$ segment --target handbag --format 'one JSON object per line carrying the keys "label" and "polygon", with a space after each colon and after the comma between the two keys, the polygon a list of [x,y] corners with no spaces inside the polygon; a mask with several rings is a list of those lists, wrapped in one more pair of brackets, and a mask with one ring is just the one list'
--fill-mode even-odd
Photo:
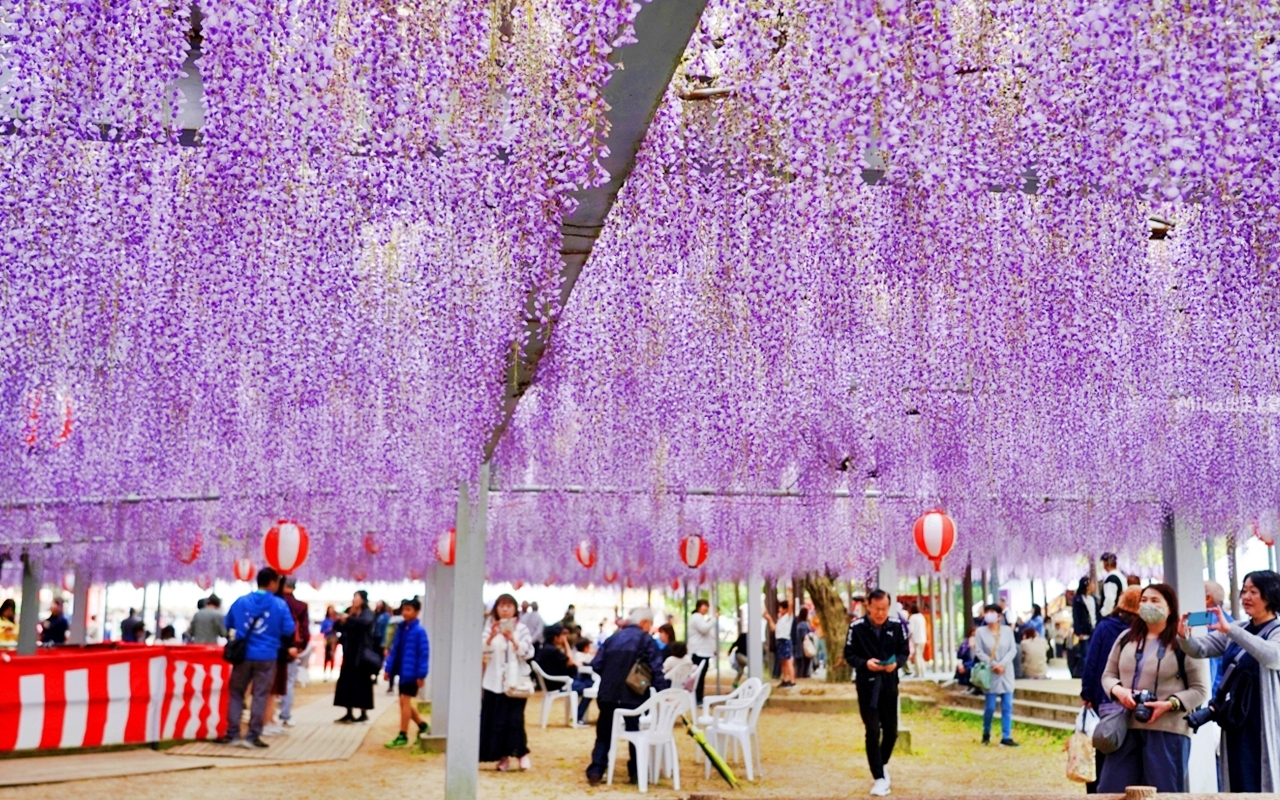
{"label": "handbag", "polygon": [[651,667],[644,661],[638,658],[633,664],[628,674],[625,682],[627,687],[635,694],[643,697],[647,695],[652,684],[653,674]]}
{"label": "handbag", "polygon": [[1089,783],[1097,780],[1096,769],[1095,750],[1092,741],[1092,732],[1096,727],[1098,716],[1091,708],[1083,707],[1077,716],[1076,725],[1065,746],[1068,755],[1066,771],[1066,777],[1074,782]]}
{"label": "handbag", "polygon": [[383,659],[382,654],[366,643],[361,649],[360,654],[361,664],[368,673],[377,673],[381,668],[383,664]]}
{"label": "handbag", "polygon": [[[975,662],[970,675],[970,683],[984,693],[989,692],[991,688],[994,674],[990,662]],[[1002,630],[1002,627],[995,635],[992,651],[990,656],[993,662],[998,651],[998,646]]]}
{"label": "handbag", "polygon": [[234,666],[238,666],[247,660],[247,647],[248,641],[258,620],[262,618],[260,614],[259,616],[252,618],[246,632],[243,637],[237,636],[228,639],[223,649],[222,657],[224,661]]}
{"label": "handbag", "polygon": [[1117,702],[1102,704],[1098,710],[1099,719],[1092,736],[1092,744],[1097,751],[1105,755],[1113,753],[1120,749],[1126,739],[1132,712]]}
{"label": "handbag", "polygon": [[803,638],[801,647],[803,655],[807,658],[815,658],[817,653],[816,643],[815,645],[813,634],[809,633]]}
{"label": "handbag", "polygon": [[529,698],[535,693],[535,687],[531,676],[523,673],[520,668],[520,659],[511,657],[511,652],[509,648],[506,652],[503,675],[503,692],[506,696],[516,698]]}

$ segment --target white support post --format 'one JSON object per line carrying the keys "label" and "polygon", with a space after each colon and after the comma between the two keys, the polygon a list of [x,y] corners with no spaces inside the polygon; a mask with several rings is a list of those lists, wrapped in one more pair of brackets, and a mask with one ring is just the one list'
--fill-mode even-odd
{"label": "white support post", "polygon": [[22,581],[22,599],[19,616],[19,627],[17,655],[33,655],[37,648],[37,625],[40,609],[41,566],[37,557],[24,553],[22,557],[23,572]]}
{"label": "white support post", "polygon": [[748,632],[748,670],[749,676],[768,682],[764,673],[763,652],[764,631],[763,610],[764,581],[762,577],[754,576],[747,580]]}
{"label": "white support post", "polygon": [[482,661],[481,643],[489,471],[489,464],[481,466],[476,508],[470,509],[465,485],[459,489],[459,521],[455,559],[450,658],[449,715],[445,771],[445,800],[475,800],[478,790]]}
{"label": "white support post", "polygon": [[436,566],[435,604],[432,611],[432,617],[436,630],[435,638],[431,640],[433,670],[431,722],[433,736],[447,736],[449,732],[449,723],[451,688],[451,668],[453,608],[455,600],[454,590],[457,559],[456,542],[469,527],[470,508],[467,488],[464,484],[460,487],[455,520],[455,557],[454,566]]}
{"label": "white support post", "polygon": [[882,589],[890,594],[891,608],[898,608],[898,588],[899,582],[896,561],[893,556],[888,556],[882,562],[878,570],[876,578],[876,588]]}
{"label": "white support post", "polygon": [[[1165,583],[1172,585],[1178,595],[1181,612],[1205,611],[1205,593],[1203,584],[1204,550],[1192,541],[1191,528],[1185,519],[1175,517],[1173,509],[1166,509],[1162,524],[1162,551]],[[1219,731],[1216,724],[1209,723],[1192,736],[1190,764],[1188,770],[1191,793],[1213,793],[1217,791],[1217,773],[1215,762]]]}
{"label": "white support post", "polygon": [[76,569],[72,608],[71,623],[69,631],[68,642],[75,645],[81,645],[86,644],[86,633],[89,614],[88,601],[91,573],[87,568],[80,567]]}
{"label": "white support post", "polygon": [[424,568],[423,588],[419,598],[422,608],[421,620],[428,636],[429,651],[428,675],[418,694],[417,700],[427,702],[432,701],[432,687],[434,674],[438,668],[439,653],[437,649],[440,644],[438,637],[439,632],[436,626],[436,610],[439,604],[439,600],[436,590],[436,579],[437,565],[434,560]]}

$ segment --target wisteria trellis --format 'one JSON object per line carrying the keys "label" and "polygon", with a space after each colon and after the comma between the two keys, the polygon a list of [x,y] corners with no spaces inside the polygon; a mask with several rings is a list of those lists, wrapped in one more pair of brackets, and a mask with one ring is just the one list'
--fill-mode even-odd
{"label": "wisteria trellis", "polygon": [[[1165,506],[1217,534],[1274,518],[1280,502],[1276,276],[1280,141],[1280,9],[1269,3],[1072,2],[712,0],[497,462],[500,483],[625,489],[620,493],[497,495],[492,509],[491,576],[574,580],[572,546],[584,537],[601,543],[600,565],[646,581],[681,572],[674,543],[692,524],[710,541],[712,574],[739,576],[750,569],[865,569],[887,551],[905,553],[909,520],[931,503],[944,503],[962,526],[953,566],[970,554],[1027,563],[1151,541]],[[273,514],[311,514],[318,573],[347,574],[364,530],[387,537],[369,575],[399,577],[423,558],[450,512],[448,487],[475,472],[528,293],[554,291],[559,222],[572,188],[598,182],[608,54],[639,6],[616,2],[201,3],[204,146],[180,149],[173,141],[174,80],[187,52],[187,10],[138,0],[95,6],[10,0],[5,98],[19,133],[0,142],[4,275],[0,288],[0,398],[10,433],[0,453],[0,499],[223,493],[218,503],[24,507],[4,514],[0,543],[54,524],[98,537],[102,568],[164,576],[222,566]],[[177,567],[163,557],[172,539],[197,526],[218,532],[209,563]],[[75,434],[59,444],[59,402],[71,397]],[[1150,216],[1173,223],[1165,239],[1152,242]],[[710,499],[690,490],[748,493]]]}

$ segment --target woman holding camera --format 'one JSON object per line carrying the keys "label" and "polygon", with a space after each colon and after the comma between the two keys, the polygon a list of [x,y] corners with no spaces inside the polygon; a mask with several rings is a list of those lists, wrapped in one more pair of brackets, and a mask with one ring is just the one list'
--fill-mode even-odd
{"label": "woman holding camera", "polygon": [[1128,732],[1120,748],[1106,757],[1098,783],[1098,793],[1123,793],[1128,785],[1151,785],[1162,793],[1184,793],[1189,790],[1188,769],[1192,733],[1184,715],[1206,701],[1210,686],[1208,662],[1185,658],[1177,643],[1178,600],[1174,588],[1162,583],[1143,588],[1136,617],[1128,631],[1120,636],[1112,647],[1102,679],[1103,692],[1130,712]]}
{"label": "woman holding camera", "polygon": [[1241,593],[1241,606],[1248,618],[1229,624],[1220,607],[1215,609],[1216,620],[1205,633],[1191,634],[1185,615],[1179,626],[1179,645],[1197,661],[1222,656],[1221,682],[1209,708],[1200,711],[1200,724],[1213,718],[1221,727],[1221,756],[1219,760],[1219,785],[1222,792],[1275,792],[1280,784],[1280,637],[1277,613],[1280,609],[1280,575],[1270,570],[1249,573],[1244,580]]}

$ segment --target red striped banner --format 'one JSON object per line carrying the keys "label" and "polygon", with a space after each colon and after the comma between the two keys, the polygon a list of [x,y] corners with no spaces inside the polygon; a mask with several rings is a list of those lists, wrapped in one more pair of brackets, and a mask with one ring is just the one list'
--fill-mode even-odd
{"label": "red striped banner", "polygon": [[222,660],[220,648],[204,646],[156,647],[122,645],[102,648],[54,648],[33,656],[0,655],[0,752],[34,749],[62,749],[179,739],[213,739],[226,731],[226,688],[231,667]]}

